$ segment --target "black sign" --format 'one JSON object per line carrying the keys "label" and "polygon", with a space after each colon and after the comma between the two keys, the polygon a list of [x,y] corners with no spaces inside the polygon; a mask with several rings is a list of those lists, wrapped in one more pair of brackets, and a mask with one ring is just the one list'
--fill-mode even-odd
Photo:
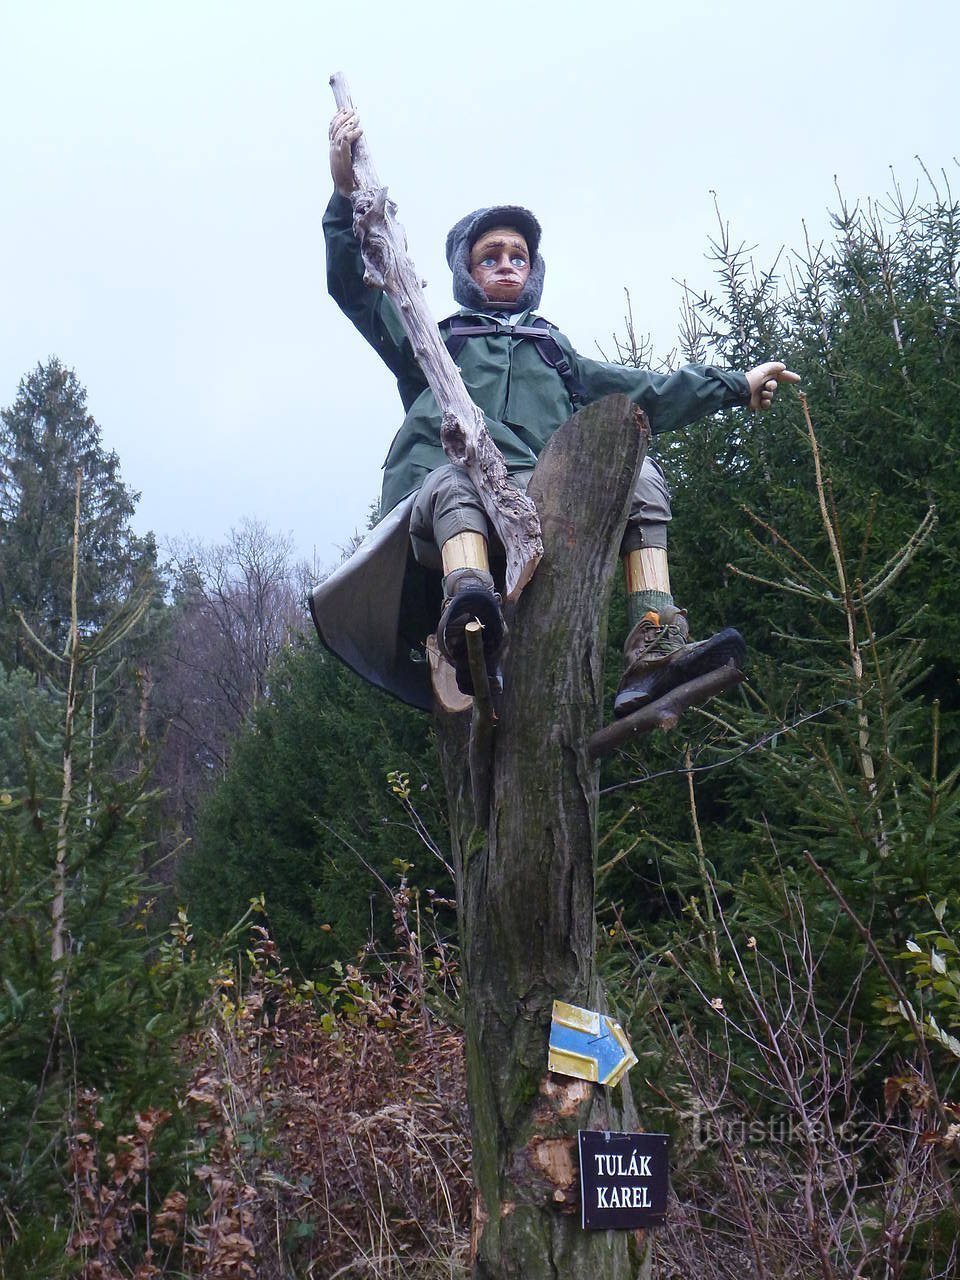
{"label": "black sign", "polygon": [[634,1229],[662,1223],[666,1212],[668,1181],[668,1135],[579,1131],[579,1144],[582,1203],[582,1227],[589,1230]]}

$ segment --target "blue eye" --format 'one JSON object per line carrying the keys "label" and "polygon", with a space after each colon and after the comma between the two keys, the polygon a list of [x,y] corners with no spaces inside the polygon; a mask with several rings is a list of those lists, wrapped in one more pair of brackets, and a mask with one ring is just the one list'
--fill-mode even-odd
{"label": "blue eye", "polygon": [[512,264],[517,267],[521,267],[526,265],[526,259],[521,255],[514,255],[510,260]]}

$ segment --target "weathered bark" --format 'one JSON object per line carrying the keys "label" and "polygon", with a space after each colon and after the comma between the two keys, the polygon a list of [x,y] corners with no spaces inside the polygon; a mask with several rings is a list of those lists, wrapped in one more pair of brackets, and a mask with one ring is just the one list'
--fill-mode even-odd
{"label": "weathered bark", "polygon": [[[405,232],[396,219],[396,208],[376,174],[364,137],[353,145],[353,172],[358,185],[351,197],[354,210],[354,230],[359,240],[366,270],[365,283],[385,291],[396,307],[407,336],[441,412],[441,441],[448,458],[468,471],[507,555],[506,598],[515,601],[535,570],[543,551],[536,508],[524,492],[509,483],[502,455],[487,430],[482,413],[469,396],[458,369],[444,345],[422,293],[423,284],[407,252]],[[330,80],[338,108],[354,106],[344,77],[336,72]]]}
{"label": "weathered bark", "polygon": [[466,1001],[467,1065],[479,1214],[476,1280],[622,1280],[639,1274],[638,1245],[630,1234],[581,1230],[576,1130],[635,1128],[636,1118],[628,1080],[613,1090],[547,1072],[549,1029],[553,999],[608,1011],[595,960],[594,886],[598,776],[587,742],[600,723],[607,600],[630,497],[648,436],[642,415],[624,397],[611,397],[579,413],[555,434],[528,487],[540,513],[546,551],[539,570],[511,616],[500,720],[490,750],[489,797],[469,777],[470,715],[438,715],[438,734],[447,785],[457,874]]}

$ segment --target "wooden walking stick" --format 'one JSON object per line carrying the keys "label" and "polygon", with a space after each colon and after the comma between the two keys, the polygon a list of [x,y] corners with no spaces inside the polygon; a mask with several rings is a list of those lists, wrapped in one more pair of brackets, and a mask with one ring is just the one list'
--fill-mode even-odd
{"label": "wooden walking stick", "polygon": [[[543,552],[536,506],[524,492],[510,483],[502,455],[486,429],[482,413],[469,396],[458,369],[444,345],[422,293],[422,282],[407,252],[405,232],[395,217],[396,208],[376,174],[364,136],[353,143],[353,171],[357,186],[351,197],[354,211],[353,229],[360,242],[367,284],[383,290],[395,306],[418,361],[441,410],[441,442],[450,461],[465,468],[480,495],[484,509],[506,551],[506,599],[514,602],[533,574]],[[347,82],[339,72],[329,78],[338,109],[354,107]]]}

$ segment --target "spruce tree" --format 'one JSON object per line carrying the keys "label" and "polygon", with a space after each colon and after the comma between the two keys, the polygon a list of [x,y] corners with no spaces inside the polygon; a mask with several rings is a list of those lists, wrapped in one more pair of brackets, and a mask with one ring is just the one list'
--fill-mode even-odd
{"label": "spruce tree", "polygon": [[19,610],[47,648],[62,653],[68,632],[70,612],[71,551],[75,473],[82,476],[82,552],[78,582],[79,613],[83,629],[99,627],[111,608],[127,594],[135,582],[153,570],[156,556],[152,538],[138,538],[129,526],[138,496],[121,481],[118,455],[103,448],[100,428],[87,409],[86,392],[75,372],[53,357],[22,378],[14,404],[0,412],[0,639],[0,662],[9,667],[34,663],[14,611]]}
{"label": "spruce tree", "polygon": [[[960,376],[956,270],[960,246],[960,204],[934,187],[910,203],[899,194],[838,209],[833,243],[809,246],[765,271],[722,230],[714,247],[721,284],[690,299],[684,356],[744,369],[776,352],[801,374],[809,405],[786,393],[768,416],[731,414],[657,443],[677,492],[671,562],[674,588],[698,637],[722,625],[738,625],[748,640],[750,683],[731,698],[687,715],[674,733],[646,738],[641,749],[607,766],[606,893],[618,910],[608,915],[608,962],[624,990],[635,980],[634,1049],[650,1061],[640,1114],[676,1129],[678,1229],[667,1228],[658,1260],[678,1273],[727,1274],[716,1261],[732,1239],[744,1244],[729,1273],[867,1275],[880,1265],[907,1278],[954,1274],[956,1263],[956,988],[951,970],[960,884],[954,853],[960,832],[957,691],[957,420],[954,389]],[[808,1122],[814,1094],[822,1123],[872,1135],[859,1145],[792,1146],[777,1135]],[[800,1245],[781,1252],[802,1184],[809,1190]],[[690,1115],[709,1115],[709,1133],[765,1135],[705,1140]],[[724,1198],[738,1178],[751,1194],[737,1204]],[[787,1080],[785,1046],[801,1088],[791,1095]],[[819,1231],[827,1247],[804,1253]],[[895,1204],[909,1186],[910,1212]],[[632,950],[619,950],[626,923]],[[662,1039],[648,1034],[655,1013]]]}
{"label": "spruce tree", "polygon": [[447,874],[412,810],[398,803],[398,796],[407,793],[432,833],[442,831],[442,794],[429,720],[373,689],[318,646],[312,637],[291,643],[271,667],[268,695],[237,739],[227,769],[201,809],[197,843],[185,856],[178,885],[194,921],[219,936],[246,910],[250,899],[264,893],[271,932],[287,962],[309,976],[329,960],[350,958],[370,937],[389,937],[391,902],[384,883],[395,880],[397,861],[407,866],[413,883],[448,896]]}
{"label": "spruce tree", "polygon": [[[22,620],[24,636],[43,675],[42,688],[28,691],[22,674],[1,686],[0,708],[10,707],[17,736],[0,735],[6,786],[0,787],[0,1237],[0,1274],[7,1280],[95,1272],[115,1243],[135,1265],[148,1256],[130,1213],[109,1223],[106,1202],[99,1200],[93,1231],[81,1231],[81,1218],[90,1211],[89,1182],[133,1128],[174,1116],[182,1068],[175,1047],[205,995],[207,974],[192,962],[186,918],[178,919],[173,941],[157,939],[149,888],[141,871],[150,802],[146,773],[120,767],[131,756],[113,721],[101,732],[89,722],[93,671],[99,669],[101,686],[122,703],[124,662],[116,657],[150,605],[149,593],[140,589],[107,615],[101,628],[80,632],[81,475],[74,477],[73,516],[68,544],[67,639],[63,655],[54,651]],[[178,1121],[157,1141],[151,1169],[152,1189],[163,1194],[177,1175],[182,1129]]]}

